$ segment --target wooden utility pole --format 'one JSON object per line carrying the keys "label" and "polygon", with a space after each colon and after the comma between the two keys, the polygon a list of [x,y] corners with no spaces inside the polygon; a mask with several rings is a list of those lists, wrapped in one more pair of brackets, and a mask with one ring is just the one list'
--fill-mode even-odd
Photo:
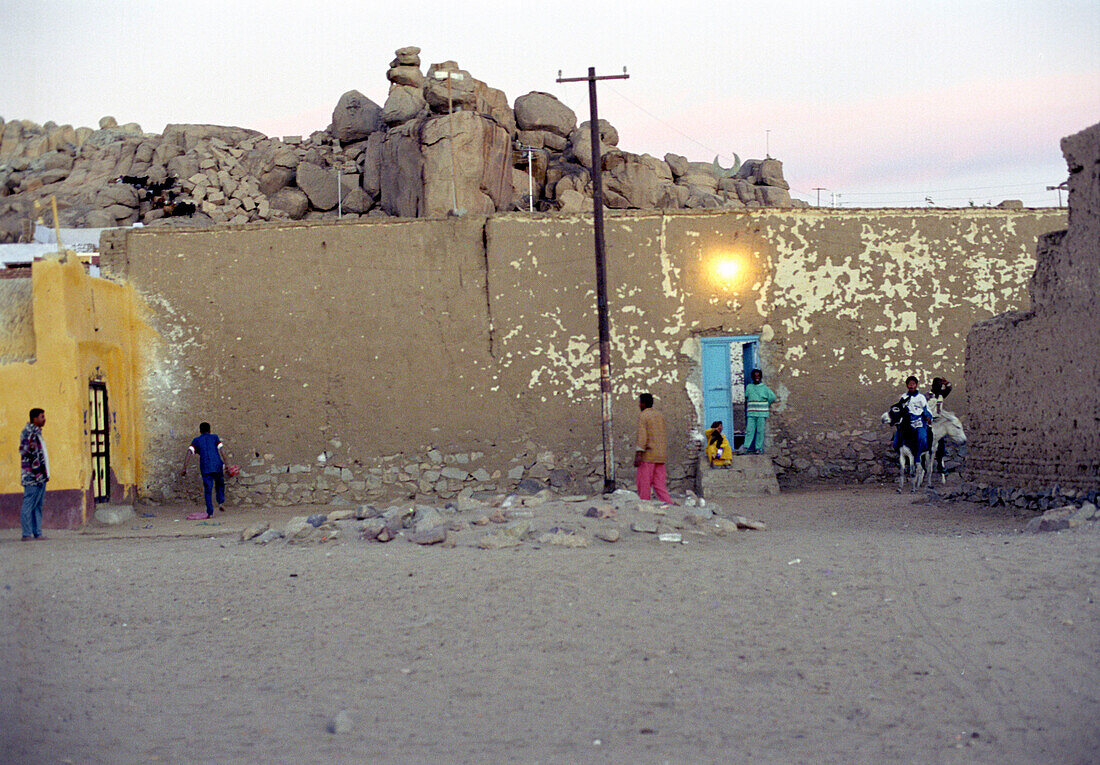
{"label": "wooden utility pole", "polygon": [[614,451],[612,433],[612,397],[610,373],[610,346],[603,215],[602,174],[602,160],[596,89],[596,82],[600,80],[629,78],[625,68],[622,74],[597,76],[594,67],[589,67],[587,77],[562,78],[560,69],[557,83],[587,81],[589,85],[591,148],[592,155],[590,172],[593,188],[594,230],[599,338],[599,350],[604,468],[604,493],[613,493],[616,489]]}

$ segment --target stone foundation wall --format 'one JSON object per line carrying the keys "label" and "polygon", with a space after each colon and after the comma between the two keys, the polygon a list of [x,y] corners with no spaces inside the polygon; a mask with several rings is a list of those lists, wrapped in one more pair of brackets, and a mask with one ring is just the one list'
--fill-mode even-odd
{"label": "stone foundation wall", "polygon": [[[232,503],[271,506],[290,506],[304,504],[356,504],[366,502],[381,502],[420,495],[432,495],[446,499],[475,492],[503,492],[513,489],[522,479],[531,478],[553,486],[562,493],[590,494],[600,491],[604,479],[597,472],[598,466],[578,453],[561,458],[548,451],[518,454],[500,469],[481,452],[448,454],[432,449],[418,462],[415,455],[397,454],[380,457],[372,466],[339,464],[316,460],[310,464],[281,464],[273,461],[273,455],[266,455],[241,466],[239,477],[227,480],[227,492]],[[149,496],[159,500],[184,499],[201,502],[201,488],[192,483],[175,486],[150,487]]]}

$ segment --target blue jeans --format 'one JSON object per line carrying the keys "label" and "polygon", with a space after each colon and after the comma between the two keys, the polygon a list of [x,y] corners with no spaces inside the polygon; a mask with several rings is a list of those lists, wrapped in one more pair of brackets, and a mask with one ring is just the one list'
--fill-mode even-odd
{"label": "blue jeans", "polygon": [[759,417],[749,415],[746,420],[746,428],[744,446],[749,452],[758,452],[763,451],[764,447],[767,417]]}
{"label": "blue jeans", "polygon": [[203,473],[202,478],[205,502],[208,516],[213,514],[212,495],[212,489],[216,486],[218,504],[221,505],[225,502],[225,493],[224,476],[220,471],[215,473]]}
{"label": "blue jeans", "polygon": [[[913,456],[919,458],[920,454],[929,449],[929,429],[925,427],[915,429],[917,432],[918,450],[918,454]],[[895,452],[900,451],[901,439],[901,429],[899,426],[895,431],[892,443],[892,447]]]}
{"label": "blue jeans", "polygon": [[32,536],[36,538],[42,536],[41,522],[42,518],[42,510],[46,488],[46,483],[24,485],[24,496],[21,511],[21,521],[22,537],[28,537]]}

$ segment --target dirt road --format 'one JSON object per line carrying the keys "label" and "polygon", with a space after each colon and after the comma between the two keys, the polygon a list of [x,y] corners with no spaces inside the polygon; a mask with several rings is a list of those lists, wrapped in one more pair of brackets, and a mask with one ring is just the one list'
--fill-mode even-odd
{"label": "dirt road", "polygon": [[[234,544],[232,536],[148,536],[153,530],[103,536],[55,531],[48,542],[20,543],[17,531],[0,532],[0,752],[14,763],[247,762],[868,762],[1097,762],[1100,739],[1100,523],[1048,535],[1022,535],[1023,519],[971,505],[937,505],[881,488],[796,492],[735,506],[736,511],[768,522],[768,530],[668,544],[635,535],[585,548],[448,549],[347,540],[319,546]],[[348,734],[325,730],[338,710],[349,710],[355,726]],[[216,534],[235,530],[232,510],[223,526],[201,529]]]}

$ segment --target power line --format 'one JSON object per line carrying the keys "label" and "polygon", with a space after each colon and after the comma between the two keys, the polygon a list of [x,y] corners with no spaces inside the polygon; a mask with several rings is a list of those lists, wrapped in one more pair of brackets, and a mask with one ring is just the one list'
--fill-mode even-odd
{"label": "power line", "polygon": [[653,119],[679,135],[706,150],[712,152],[728,161],[732,161],[733,157],[715,149],[701,142],[680,130],[676,127],[662,119],[635,102],[620,93],[614,88],[609,86],[608,88],[611,92],[619,97]]}
{"label": "power line", "polygon": [[879,192],[846,192],[850,196],[893,196],[926,195],[959,191],[970,191],[1025,188],[1044,188],[1045,184],[1030,183],[1026,184],[950,188]]}
{"label": "power line", "polygon": [[[889,196],[902,197],[902,201],[894,204],[901,205],[906,203],[905,197],[916,197],[914,206],[924,206],[928,196],[961,191],[1004,191],[1016,189],[1051,189],[1043,184],[1024,184],[945,188],[941,189],[927,189],[919,191],[851,192],[842,192],[845,197]],[[728,161],[733,161],[733,157],[718,150],[694,138],[621,93],[612,87],[607,87],[612,93],[665,127],[696,145]],[[827,189],[814,187],[810,192],[791,186],[790,191],[805,197],[814,197],[813,192],[817,192],[818,201],[820,197],[819,191]],[[956,201],[973,201],[968,197],[953,197],[940,200],[945,202]],[[838,192],[834,195],[838,198],[842,195]]]}

